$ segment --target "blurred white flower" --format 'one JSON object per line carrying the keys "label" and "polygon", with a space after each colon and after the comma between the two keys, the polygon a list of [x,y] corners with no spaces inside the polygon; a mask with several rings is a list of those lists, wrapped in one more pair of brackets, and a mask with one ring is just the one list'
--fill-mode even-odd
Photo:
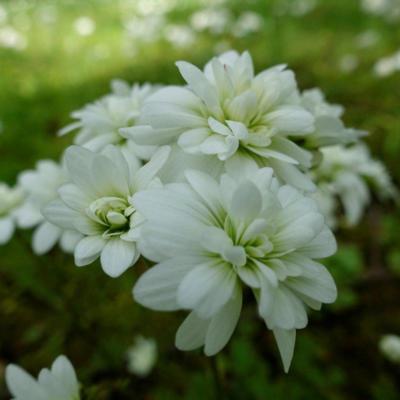
{"label": "blurred white flower", "polygon": [[217,35],[221,34],[227,30],[233,18],[230,10],[222,8],[216,8],[210,7],[194,12],[190,19],[190,23],[193,29],[199,31],[204,31],[206,30],[213,34]]}
{"label": "blurred white flower", "polygon": [[242,13],[237,20],[233,26],[232,31],[233,35],[237,37],[243,37],[247,35],[252,33],[257,32],[262,29],[263,21],[262,16],[257,13],[249,11],[245,11],[247,12]]}
{"label": "blurred white flower", "polygon": [[69,253],[73,252],[75,246],[82,236],[72,231],[65,231],[45,220],[42,214],[42,208],[58,197],[58,188],[67,181],[67,176],[63,166],[51,160],[42,160],[36,163],[36,170],[29,170],[21,172],[18,178],[18,184],[24,191],[26,196],[22,205],[14,212],[18,227],[24,229],[36,227],[32,240],[32,247],[34,252],[39,255],[44,254],[51,250],[58,241],[63,251]]}
{"label": "blurred white flower", "polygon": [[179,329],[176,336],[176,346],[182,350],[192,350],[204,346],[205,354],[209,356],[216,354],[227,344],[237,324],[242,306],[242,292],[245,287],[251,287],[258,304],[258,311],[269,329],[273,330],[283,360],[284,368],[288,370],[293,354],[296,329],[303,329],[307,324],[307,308],[319,309],[322,303],[332,303],[336,297],[335,283],[326,268],[313,260],[332,255],[336,250],[336,242],[313,200],[305,197],[292,187],[279,185],[270,168],[245,168],[241,166],[233,176],[223,175],[218,183],[208,175],[197,171],[186,171],[187,183],[167,185],[163,188],[144,191],[134,196],[135,207],[147,219],[141,229],[139,248],[144,256],[158,264],[141,276],[134,288],[134,298],[141,304],[152,309],[168,311],[183,309],[192,311]]}
{"label": "blurred white flower", "polygon": [[361,0],[361,6],[364,11],[371,14],[383,17],[389,21],[396,21],[400,16],[400,0]]}
{"label": "blurred white flower", "polygon": [[79,385],[74,368],[70,362],[65,356],[61,355],[53,363],[50,370],[46,368],[41,370],[36,380],[24,370],[17,365],[11,364],[6,367],[5,376],[6,382],[9,390],[15,400],[80,400],[79,389]]}
{"label": "blurred white flower", "polygon": [[81,16],[74,21],[74,28],[77,33],[82,36],[89,36],[93,34],[96,28],[96,26],[95,22],[92,18],[85,16]]}
{"label": "blurred white flower", "polygon": [[154,366],[157,360],[157,344],[155,340],[151,338],[145,338],[139,335],[135,339],[134,345],[129,348],[127,352],[128,371],[140,377],[145,377],[150,373]]}
{"label": "blurred white flower", "polygon": [[348,73],[353,72],[357,68],[359,64],[359,60],[357,56],[353,54],[345,54],[339,61],[339,67],[341,71]]}
{"label": "blurred white flower", "polygon": [[168,41],[174,46],[180,48],[185,48],[190,46],[194,43],[196,38],[194,32],[188,27],[184,25],[175,25],[171,24],[166,27],[165,32],[165,36]]}
{"label": "blurred white flower", "polygon": [[166,22],[165,17],[162,15],[155,14],[157,15],[151,15],[144,17],[133,17],[129,19],[124,21],[124,26],[128,34],[131,38],[145,42],[153,42],[161,38]]}
{"label": "blurred white flower", "polygon": [[135,9],[137,13],[143,16],[148,16],[156,14],[164,14],[174,8],[177,0],[169,0],[165,1],[155,0],[135,0]]}
{"label": "blurred white flower", "polygon": [[390,75],[396,72],[396,71],[400,71],[400,51],[398,51],[393,54],[389,56],[379,59],[375,64],[373,68],[375,74],[379,77],[385,77]]}
{"label": "blurred white flower", "polygon": [[306,147],[312,148],[316,148],[338,144],[347,144],[356,141],[357,138],[366,134],[366,132],[345,127],[341,119],[344,110],[342,106],[335,104],[331,104],[326,101],[324,95],[320,89],[314,88],[315,89],[305,90],[301,95],[301,103],[305,109],[309,111],[315,118],[314,127],[314,131],[308,135],[304,137]]}
{"label": "blurred white flower", "polygon": [[381,338],[381,339],[379,343],[379,347],[383,355],[389,360],[394,363],[400,364],[400,337],[395,335],[386,335]]}
{"label": "blurred white flower", "polygon": [[0,28],[0,47],[10,48],[21,51],[25,49],[27,45],[27,41],[25,37],[19,32],[14,28],[10,26],[5,26]]}
{"label": "blurred white flower", "polygon": [[7,243],[11,238],[15,230],[16,226],[15,212],[22,203],[24,199],[24,194],[22,189],[18,187],[10,188],[7,184],[0,182],[0,245]]}
{"label": "blurred white flower", "polygon": [[41,22],[45,24],[55,24],[58,18],[58,11],[57,6],[56,6],[52,4],[47,4],[39,8],[38,13],[38,17]]}
{"label": "blurred white flower", "polygon": [[374,45],[379,41],[380,37],[379,33],[377,31],[369,29],[359,34],[356,38],[356,42],[359,48],[366,48],[370,47]]}
{"label": "blurred white flower", "polygon": [[[321,149],[322,155],[322,160],[320,164],[316,169],[312,171],[312,176],[321,194],[316,196],[316,200],[320,200],[322,206],[322,210],[327,210],[326,199],[329,196],[336,201],[336,212],[338,208],[338,200],[342,204],[345,214],[345,221],[348,226],[353,226],[359,222],[365,209],[369,203],[371,197],[369,186],[374,190],[379,197],[383,199],[390,198],[397,198],[398,194],[397,190],[392,183],[389,175],[382,163],[376,160],[372,159],[367,147],[364,144],[360,143],[347,148],[339,146],[328,147]],[[332,207],[330,207],[330,213],[326,215],[328,220],[332,221]]]}
{"label": "blurred white flower", "polygon": [[144,102],[148,96],[154,92],[155,88],[149,84],[140,85],[136,84],[132,86],[121,80],[113,80],[111,93],[94,102],[87,105],[81,109],[73,112],[72,117],[77,120],[62,129],[58,134],[63,135],[78,129],[79,131],[74,139],[74,143],[95,152],[99,152],[110,144],[121,146],[123,151],[141,159],[149,159],[154,152],[154,147],[150,146],[136,146],[133,141],[127,141],[120,132],[120,128],[130,127],[136,125]]}
{"label": "blurred white flower", "polygon": [[193,65],[183,61],[176,62],[181,74],[187,83],[187,87],[172,86],[161,89],[148,98],[143,107],[140,123],[153,129],[136,127],[124,130],[124,134],[139,144],[157,145],[177,142],[186,153],[213,155],[226,165],[228,169],[239,163],[256,163],[271,166],[279,178],[297,187],[307,190],[314,190],[314,185],[301,171],[311,166],[311,154],[294,143],[293,138],[303,138],[314,131],[314,117],[301,104],[294,73],[283,66],[272,67],[255,76],[251,56],[246,52],[241,55],[232,51],[211,60],[206,66],[203,72]]}
{"label": "blurred white flower", "polygon": [[295,16],[300,17],[305,15],[313,11],[317,5],[317,1],[315,0],[296,0],[291,2],[290,7],[290,13]]}
{"label": "blurred white flower", "polygon": [[125,157],[121,150],[114,146],[108,145],[101,154],[92,152],[81,147],[73,146],[66,150],[65,161],[70,183],[63,185],[59,190],[60,199],[55,200],[44,209],[44,216],[52,223],[63,229],[76,231],[84,236],[77,245],[74,252],[76,266],[84,266],[90,264],[100,257],[102,267],[105,273],[112,277],[116,277],[120,275],[128,268],[135,264],[140,255],[136,247],[141,217],[136,211],[132,196],[136,192],[146,189],[150,185],[162,184],[155,177],[167,159],[169,152],[169,148],[165,147],[159,149],[148,163],[141,168],[135,157]]}

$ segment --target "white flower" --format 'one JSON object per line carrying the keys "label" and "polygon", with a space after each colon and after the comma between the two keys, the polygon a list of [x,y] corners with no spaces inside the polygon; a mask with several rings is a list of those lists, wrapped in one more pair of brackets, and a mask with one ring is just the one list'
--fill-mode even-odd
{"label": "white flower", "polygon": [[317,148],[324,146],[329,146],[337,144],[347,144],[355,141],[361,136],[365,135],[365,132],[345,127],[341,119],[344,110],[342,106],[326,102],[325,97],[321,90],[317,88],[303,91],[301,98],[302,105],[315,117],[315,128],[313,132],[305,137],[305,146],[311,148]]}
{"label": "white flower", "polygon": [[44,210],[44,214],[49,221],[65,229],[74,230],[85,236],[77,245],[74,252],[76,266],[82,266],[90,264],[100,256],[102,268],[109,276],[117,277],[136,262],[140,255],[136,248],[138,229],[141,219],[132,200],[132,195],[138,191],[146,189],[150,185],[157,184],[158,180],[154,178],[167,159],[169,152],[169,147],[164,147],[159,149],[148,163],[141,168],[134,157],[125,158],[121,150],[114,146],[110,145],[101,154],[92,152],[79,146],[73,146],[67,149],[65,159],[66,166],[71,182],[64,185],[59,189],[60,198],[49,204]]}
{"label": "white flower", "polygon": [[193,28],[198,31],[202,31],[207,30],[214,35],[218,35],[223,33],[227,28],[230,24],[232,17],[231,13],[228,9],[220,8],[216,8],[210,7],[194,12],[190,19],[190,23]]}
{"label": "white flower", "polygon": [[15,214],[15,210],[19,207],[22,202],[24,198],[24,194],[22,189],[18,187],[14,188],[10,188],[6,183],[0,183],[0,245],[7,243],[11,238],[15,230],[16,225]]}
{"label": "white flower", "polygon": [[27,40],[24,35],[19,32],[11,26],[5,26],[0,28],[0,47],[11,48],[20,51],[25,49],[27,45]]}
{"label": "white flower", "polygon": [[274,331],[286,371],[289,367],[293,353],[296,329],[304,328],[307,324],[306,308],[319,309],[322,303],[332,303],[336,297],[336,289],[333,279],[325,267],[313,260],[329,256],[335,252],[337,243],[314,202],[290,186],[279,186],[270,168],[244,170],[241,179],[236,180],[228,175],[223,175],[219,183],[200,171],[186,171],[187,183],[171,184],[159,189],[150,189],[134,196],[134,202],[138,211],[145,217],[146,221],[142,226],[139,247],[143,255],[158,264],[145,273],[137,282],[134,289],[134,297],[141,304],[155,310],[168,310],[186,309],[192,311],[178,330],[175,343],[179,349],[190,350],[203,346],[206,355],[213,355],[222,349],[230,339],[239,318],[242,305],[242,290],[247,286],[251,288],[258,303],[258,309],[268,328]]}
{"label": "white flower", "polygon": [[154,91],[154,87],[148,84],[140,85],[136,84],[132,86],[121,80],[114,80],[112,83],[112,93],[107,95],[96,101],[87,105],[80,110],[73,112],[72,117],[78,121],[72,123],[61,130],[58,134],[63,135],[75,130],[80,129],[74,140],[75,144],[80,145],[94,152],[99,152],[109,144],[120,145],[126,154],[134,155],[141,159],[149,159],[151,155],[154,151],[154,147],[144,146],[136,146],[132,141],[128,141],[121,134],[119,129],[125,127],[134,126],[137,122],[143,103],[148,96]]}
{"label": "white flower", "polygon": [[82,17],[77,18],[74,23],[74,28],[77,33],[82,36],[89,36],[93,34],[96,28],[96,25],[93,19],[89,18],[91,17],[82,16]]}
{"label": "white flower", "polygon": [[[392,183],[389,175],[382,163],[376,160],[372,159],[367,147],[363,144],[359,143],[348,148],[337,146],[326,147],[321,150],[322,154],[322,161],[318,167],[311,173],[323,197],[335,199],[336,205],[338,199],[342,204],[344,209],[346,222],[347,226],[353,226],[359,222],[365,209],[369,203],[371,197],[369,186],[373,188],[381,199],[393,198],[397,198],[398,194],[397,190]],[[327,218],[333,217],[331,213]]]}
{"label": "white flower", "polygon": [[195,42],[196,38],[195,34],[188,26],[182,25],[170,24],[165,29],[165,37],[170,43],[176,47],[181,48],[186,48],[190,46]]}
{"label": "white flower", "polygon": [[396,363],[400,364],[400,337],[395,335],[386,335],[381,338],[381,339],[379,343],[380,350],[387,359],[395,363]]}
{"label": "white flower", "polygon": [[166,87],[148,98],[143,108],[141,123],[152,127],[143,128],[137,127],[123,130],[124,134],[140,144],[157,145],[177,142],[185,152],[192,154],[211,154],[228,165],[237,163],[244,159],[273,167],[278,177],[288,183],[306,190],[314,190],[313,183],[300,171],[310,168],[312,155],[294,143],[292,137],[302,138],[313,131],[314,117],[301,105],[293,72],[282,66],[277,66],[254,75],[252,59],[247,52],[240,55],[232,51],[223,54],[206,65],[204,73],[193,65],[186,62],[178,62],[177,66],[189,86],[185,87]]}
{"label": "white flower", "polygon": [[18,178],[18,184],[24,190],[26,197],[22,205],[16,210],[15,215],[18,227],[25,229],[36,227],[32,240],[32,247],[35,253],[39,255],[45,254],[53,248],[55,244],[59,241],[61,248],[68,253],[73,252],[75,246],[80,239],[82,235],[70,230],[64,230],[57,226],[45,220],[41,209],[58,197],[58,188],[67,181],[67,176],[63,166],[51,160],[42,160],[36,163],[36,170],[28,170],[21,173]]}
{"label": "white flower", "polygon": [[396,72],[396,71],[400,71],[400,50],[393,54],[382,58],[377,61],[374,66],[374,73],[379,77],[385,77],[390,75]]}
{"label": "white flower", "polygon": [[262,27],[263,22],[263,18],[257,13],[250,11],[246,11],[241,14],[235,23],[232,32],[234,36],[239,37],[243,37],[249,34],[259,31]]}
{"label": "white flower", "polygon": [[51,369],[44,368],[40,372],[37,380],[17,365],[11,364],[6,367],[5,376],[6,382],[14,400],[80,400],[79,389],[79,385],[74,368],[70,362],[65,356],[61,355],[53,363]]}
{"label": "white flower", "polygon": [[157,344],[155,340],[150,338],[145,338],[141,336],[136,336],[134,345],[129,348],[127,352],[128,368],[129,372],[130,372],[141,377],[145,377],[150,373],[154,366],[156,362],[157,358]]}

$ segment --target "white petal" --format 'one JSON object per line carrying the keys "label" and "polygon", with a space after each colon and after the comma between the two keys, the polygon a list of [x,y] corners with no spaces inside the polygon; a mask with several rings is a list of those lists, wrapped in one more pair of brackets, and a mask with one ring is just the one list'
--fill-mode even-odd
{"label": "white petal", "polygon": [[78,266],[83,266],[87,265],[91,263],[98,258],[102,250],[106,244],[106,240],[101,237],[103,236],[88,236],[79,241],[75,248],[74,252],[75,264]]}
{"label": "white petal", "polygon": [[285,372],[288,372],[293,356],[296,337],[296,330],[285,330],[276,328],[273,331],[279,350],[283,364]]}
{"label": "white petal", "polygon": [[63,202],[70,208],[74,210],[79,211],[84,209],[96,198],[90,197],[74,184],[65,184],[58,189],[58,192]]}
{"label": "white petal", "polygon": [[219,352],[229,341],[234,331],[240,316],[242,305],[242,294],[241,289],[237,288],[234,295],[230,301],[226,303],[224,307],[212,318],[206,334],[204,351],[207,356],[212,356]]}
{"label": "white petal", "polygon": [[21,399],[22,400],[26,399],[33,400],[49,400],[46,394],[39,384],[34,380],[32,376],[19,367],[15,365],[11,364],[6,367],[5,376],[8,388],[11,393],[17,400]]}
{"label": "white petal", "polygon": [[82,238],[81,234],[75,231],[67,230],[62,233],[59,244],[62,250],[67,253],[73,253],[76,246]]}
{"label": "white petal", "polygon": [[332,232],[326,227],[309,243],[304,246],[300,250],[299,248],[300,252],[307,256],[311,258],[323,258],[328,257],[332,255],[337,251],[337,247],[336,240]]}
{"label": "white petal", "polygon": [[130,267],[138,260],[139,254],[134,243],[125,241],[118,238],[108,240],[106,244],[101,253],[101,264],[103,269],[106,274],[112,277],[117,277],[121,275],[124,271]]}
{"label": "white petal", "polygon": [[311,113],[310,113],[303,108],[302,107],[285,105],[280,107],[276,110],[268,114],[268,119],[271,124],[275,127],[281,131],[290,133],[293,132],[305,132],[303,133],[311,132],[313,129],[314,118]]}
{"label": "white petal", "polygon": [[45,218],[50,222],[64,229],[74,230],[74,220],[79,214],[66,206],[61,200],[55,200],[45,206],[42,211]]}
{"label": "white petal", "polygon": [[52,249],[59,239],[61,235],[62,229],[48,222],[44,222],[36,229],[33,235],[32,241],[32,245],[34,253],[38,255],[42,255],[46,253]]}
{"label": "white petal", "polygon": [[139,169],[135,175],[134,182],[135,182],[136,190],[143,190],[147,188],[150,183],[164,165],[168,158],[170,153],[170,147],[164,146],[159,149],[152,157],[150,161],[146,163],[143,167]]}
{"label": "white petal", "polygon": [[135,300],[140,304],[154,310],[169,311],[176,310],[180,308],[176,300],[178,287],[186,274],[196,263],[201,261],[194,258],[177,257],[158,264],[147,271],[141,276],[134,286],[133,293]]}
{"label": "white petal", "polygon": [[196,349],[200,347],[204,344],[207,330],[209,325],[209,320],[199,318],[195,313],[196,312],[191,312],[188,316],[180,326],[176,334],[175,341],[175,345],[179,350],[188,351]]}
{"label": "white petal", "polygon": [[185,172],[186,178],[191,186],[196,192],[210,208],[215,215],[217,220],[221,214],[223,215],[224,211],[221,204],[220,195],[220,191],[217,182],[208,175],[199,171],[190,170]]}
{"label": "white petal", "polygon": [[96,154],[88,150],[78,146],[70,146],[65,152],[65,161],[68,172],[71,179],[75,184],[83,190],[88,193],[96,193],[96,189],[93,185],[93,178],[91,174],[91,166],[94,158]]}
{"label": "white petal", "polygon": [[52,372],[63,384],[67,391],[71,396],[76,395],[79,391],[79,387],[78,382],[75,371],[71,363],[66,356],[60,355],[54,362],[52,365]]}
{"label": "white petal", "polygon": [[0,245],[6,244],[11,238],[13,234],[15,229],[15,225],[12,219],[8,217],[4,218],[0,218]]}
{"label": "white petal", "polygon": [[181,74],[190,87],[207,105],[211,110],[221,116],[222,112],[220,107],[217,92],[215,86],[212,85],[198,68],[191,64],[183,61],[175,63],[177,66]]}
{"label": "white petal", "polygon": [[211,262],[197,266],[185,276],[178,288],[178,303],[182,308],[195,309],[198,315],[202,318],[209,318],[218,311],[230,298],[234,289],[236,281],[236,275],[231,267],[223,264],[215,265],[215,260]]}
{"label": "white petal", "polygon": [[125,196],[129,195],[128,177],[121,174],[116,165],[108,158],[102,155],[96,155],[91,164],[91,174],[93,178],[93,185],[96,189],[96,193],[100,196],[106,196],[111,194],[116,195]]}
{"label": "white petal", "polygon": [[268,161],[271,166],[274,170],[278,178],[291,185],[299,189],[310,192],[314,191],[316,188],[314,184],[309,177],[304,174],[296,167],[287,163],[274,159],[269,159]]}
{"label": "white petal", "polygon": [[249,222],[256,218],[259,213],[260,213],[262,204],[262,199],[261,194],[259,190],[255,185],[255,184],[249,181],[245,181],[239,185],[233,194],[231,203],[230,208],[230,214],[232,218],[244,221],[245,222]]}

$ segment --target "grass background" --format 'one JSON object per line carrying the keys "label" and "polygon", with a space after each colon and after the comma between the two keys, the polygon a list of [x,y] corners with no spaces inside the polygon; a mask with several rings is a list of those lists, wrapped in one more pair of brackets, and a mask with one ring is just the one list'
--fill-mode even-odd
{"label": "grass background", "polygon": [[[61,353],[66,354],[75,365],[87,399],[197,399],[212,398],[243,399],[323,399],[336,400],[359,399],[394,400],[400,397],[400,369],[384,359],[378,349],[378,340],[385,333],[400,334],[400,309],[398,304],[400,285],[399,211],[392,205],[374,202],[359,228],[338,232],[340,251],[327,262],[338,283],[339,300],[319,313],[313,313],[308,328],[299,334],[293,365],[288,376],[283,373],[273,338],[256,314],[255,306],[249,297],[238,327],[230,344],[213,362],[199,352],[181,353],[173,347],[175,330],[185,314],[164,314],[143,309],[132,301],[131,287],[145,268],[140,265],[114,280],[107,277],[96,264],[82,269],[74,267],[71,258],[56,251],[44,257],[34,257],[30,249],[30,232],[23,232],[0,251],[0,398],[8,399],[1,371],[8,362],[15,362],[35,374]],[[383,79],[372,72],[376,61],[399,50],[400,38],[399,22],[365,12],[357,0],[320,0],[304,15],[293,15],[298,0],[249,0],[217,2],[216,7],[230,10],[234,18],[249,10],[256,12],[263,18],[261,30],[238,39],[229,25],[222,34],[198,33],[194,44],[186,48],[174,47],[162,34],[154,42],[128,36],[124,23],[132,17],[142,18],[149,6],[154,14],[167,5],[166,24],[190,25],[190,14],[208,5],[203,1],[141,0],[53,0],[2,0],[0,5],[7,13],[7,19],[0,20],[0,28],[12,26],[27,39],[23,50],[0,47],[0,179],[12,184],[21,170],[31,168],[40,158],[58,158],[72,138],[58,138],[54,133],[68,122],[70,112],[106,93],[111,79],[118,77],[134,82],[183,83],[173,63],[181,58],[201,66],[221,48],[248,49],[254,58],[257,71],[277,63],[286,63],[296,72],[300,88],[321,87],[330,101],[343,104],[346,108],[345,123],[369,131],[368,141],[373,155],[383,160],[397,183],[400,179],[398,164],[400,142],[399,71]],[[125,353],[137,334],[156,338],[159,349],[158,363],[148,378],[137,378],[126,371]],[[80,16],[90,17],[97,26],[92,35],[80,36],[73,27]],[[371,46],[359,47],[360,35],[372,31],[377,39]],[[343,57],[356,60],[357,67],[343,70]],[[215,382],[215,369],[220,383]]]}

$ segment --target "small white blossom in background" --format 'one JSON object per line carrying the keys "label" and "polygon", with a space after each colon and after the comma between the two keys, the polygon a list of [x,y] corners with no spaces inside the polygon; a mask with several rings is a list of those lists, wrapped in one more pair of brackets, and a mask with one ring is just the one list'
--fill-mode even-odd
{"label": "small white blossom in background", "polygon": [[373,68],[375,74],[379,77],[386,77],[391,75],[396,72],[400,71],[400,50],[389,56],[379,59],[375,64]]}
{"label": "small white blossom in background", "polygon": [[77,33],[82,36],[88,36],[92,35],[95,31],[96,27],[95,21],[89,17],[85,16],[84,16],[77,18],[74,23],[74,28]]}
{"label": "small white blossom in background", "polygon": [[383,355],[389,360],[394,363],[400,364],[400,338],[399,336],[390,334],[391,335],[386,335],[382,337],[379,343],[379,347]]}
{"label": "small white blossom in background", "polygon": [[251,11],[248,11],[241,14],[236,21],[233,26],[232,31],[233,35],[237,37],[243,37],[252,33],[259,32],[262,28],[264,20],[261,15]]}
{"label": "small white blossom in background", "polygon": [[23,190],[19,187],[11,188],[5,183],[0,183],[0,245],[7,243],[11,238],[14,233],[16,227],[16,223],[15,212],[22,203],[24,199],[24,194]]}
{"label": "small white blossom in background", "polygon": [[186,48],[190,46],[195,42],[196,38],[195,34],[192,29],[184,25],[176,25],[170,24],[165,29],[165,38],[174,46],[178,48]]}
{"label": "small white blossom in background", "polygon": [[136,246],[141,221],[141,217],[136,211],[132,197],[137,191],[143,190],[152,185],[162,185],[156,176],[164,164],[169,154],[169,147],[161,147],[146,165],[140,168],[140,165],[135,157],[125,157],[122,151],[115,146],[109,145],[101,154],[92,152],[81,147],[73,146],[66,150],[65,161],[70,182],[60,187],[58,191],[60,198],[50,203],[44,210],[44,214],[49,221],[62,229],[75,231],[83,236],[75,248],[74,254],[76,266],[85,266],[93,262],[100,257],[102,267],[105,273],[112,277],[116,277],[120,275],[128,268],[135,264],[140,255]]}
{"label": "small white blossom in background", "polygon": [[227,344],[237,324],[242,309],[242,293],[245,287],[251,287],[258,304],[258,311],[269,329],[273,330],[286,372],[290,365],[294,349],[296,330],[307,326],[307,308],[319,310],[322,303],[332,303],[336,298],[336,286],[331,276],[324,266],[314,260],[333,255],[336,250],[335,238],[325,224],[315,202],[290,186],[279,186],[271,168],[245,168],[239,165],[235,174],[222,176],[219,183],[200,171],[186,171],[187,183],[167,185],[163,188],[144,191],[134,196],[134,202],[138,211],[145,217],[146,221],[142,226],[138,246],[144,256],[158,264],[141,276],[134,288],[134,296],[137,302],[152,309],[167,311],[182,309],[191,311],[176,334],[176,346],[182,350],[192,350],[204,346],[204,353],[209,356],[216,354]]}
{"label": "small white blossom in background", "polygon": [[290,11],[291,14],[297,17],[300,17],[305,15],[313,11],[317,5],[317,0],[295,0],[291,2]]}
{"label": "small white blossom in background", "polygon": [[359,48],[367,48],[372,46],[378,43],[380,39],[380,36],[378,32],[373,30],[366,30],[358,35],[356,38],[356,42]]}
{"label": "small white blossom in background", "polygon": [[282,0],[275,3],[274,8],[274,14],[279,16],[286,15],[291,15],[295,17],[302,17],[309,13],[313,11],[317,5],[317,0]]}
{"label": "small white blossom in background", "polygon": [[124,21],[123,23],[128,35],[131,39],[139,40],[145,43],[154,42],[160,39],[162,36],[164,28],[166,25],[166,18],[162,15],[157,14],[155,15],[151,15],[144,17],[138,17],[134,16],[129,19]]}
{"label": "small white blossom in background", "polygon": [[357,56],[353,54],[345,54],[339,61],[339,67],[341,71],[348,73],[352,72],[358,68],[359,64],[359,60]]}
{"label": "small white blossom in background", "polygon": [[140,377],[144,377],[149,375],[155,364],[157,360],[157,344],[155,340],[151,338],[146,338],[140,335],[135,338],[134,345],[128,348],[126,356],[127,356],[127,368],[129,372],[136,375]]}
{"label": "small white blossom in background", "polygon": [[366,134],[366,132],[345,127],[341,119],[344,111],[342,106],[335,104],[331,104],[327,102],[324,95],[320,89],[316,88],[307,90],[301,93],[301,105],[314,116],[314,131],[304,137],[306,147],[313,149],[317,149],[324,146],[328,146],[336,144],[346,144],[354,142],[360,137]]}
{"label": "small white blossom in background", "polygon": [[239,163],[271,166],[281,180],[305,190],[313,190],[314,186],[310,179],[301,172],[311,167],[312,154],[299,146],[293,141],[305,138],[314,131],[314,117],[302,104],[293,72],[287,69],[282,65],[270,68],[255,75],[251,57],[247,51],[240,55],[232,50],[211,60],[205,67],[204,72],[193,65],[183,61],[177,63],[178,69],[187,83],[186,87],[171,86],[160,89],[148,98],[143,107],[140,122],[147,129],[133,128],[124,130],[124,134],[139,144],[148,145],[177,143],[186,153],[194,155],[212,155],[226,165],[229,170]]}
{"label": "small white blossom in background", "polygon": [[74,368],[69,360],[61,354],[53,363],[50,369],[45,368],[40,371],[37,380],[17,365],[11,364],[6,367],[5,376],[7,386],[14,400],[80,400],[79,389],[79,385]]}
{"label": "small white blossom in background", "polygon": [[144,16],[148,16],[156,14],[165,14],[176,6],[177,0],[159,1],[161,0],[135,0],[134,4],[135,10],[139,15]]}
{"label": "small white blossom in background", "polygon": [[233,19],[233,17],[229,9],[221,8],[214,8],[210,7],[197,11],[193,13],[190,19],[190,23],[193,29],[197,31],[207,31],[215,35],[219,35],[225,32],[228,28]]}
{"label": "small white blossom in background", "polygon": [[[335,213],[338,209],[339,203],[343,206],[345,222],[347,226],[353,226],[359,222],[363,214],[371,199],[370,187],[376,192],[377,196],[383,199],[391,198],[396,199],[398,196],[398,191],[394,186],[388,173],[382,163],[376,160],[372,159],[367,147],[361,143],[347,148],[339,146],[334,146],[321,149],[322,155],[322,160],[318,167],[313,170],[311,174],[318,187],[319,194],[314,195],[316,200],[321,204],[321,210],[325,210],[328,214],[326,214],[327,220],[331,221],[331,225],[335,226]],[[335,201],[336,206],[332,208],[332,201]],[[331,200],[327,200],[330,196]]]}
{"label": "small white blossom in background", "polygon": [[149,159],[154,152],[154,147],[150,146],[136,146],[133,141],[128,141],[121,135],[120,128],[134,126],[137,122],[144,102],[149,95],[153,93],[156,88],[148,84],[140,85],[136,84],[132,86],[121,80],[113,80],[111,85],[113,89],[111,93],[94,102],[87,105],[81,109],[73,112],[72,117],[78,121],[68,125],[59,132],[61,136],[73,131],[78,130],[78,134],[74,137],[74,143],[95,152],[103,150],[107,145],[112,144],[121,146],[123,151],[141,159]]}
{"label": "small white blossom in background", "polygon": [[385,18],[388,22],[393,22],[397,21],[400,17],[400,0],[361,0],[361,6],[363,10],[367,13]]}
{"label": "small white blossom in background", "polygon": [[27,41],[24,35],[19,32],[14,28],[10,26],[5,26],[0,28],[0,47],[4,47],[21,51],[25,49],[27,45]]}
{"label": "small white blossom in background", "polygon": [[32,247],[34,252],[39,255],[45,254],[52,249],[58,241],[62,250],[68,253],[73,252],[75,246],[80,239],[82,235],[70,230],[65,231],[45,220],[42,210],[46,205],[58,197],[58,188],[67,181],[67,177],[66,172],[63,166],[51,160],[42,160],[37,163],[35,170],[29,170],[21,172],[18,178],[18,185],[25,191],[25,198],[23,204],[14,212],[18,227],[24,229],[35,228],[32,240]]}

